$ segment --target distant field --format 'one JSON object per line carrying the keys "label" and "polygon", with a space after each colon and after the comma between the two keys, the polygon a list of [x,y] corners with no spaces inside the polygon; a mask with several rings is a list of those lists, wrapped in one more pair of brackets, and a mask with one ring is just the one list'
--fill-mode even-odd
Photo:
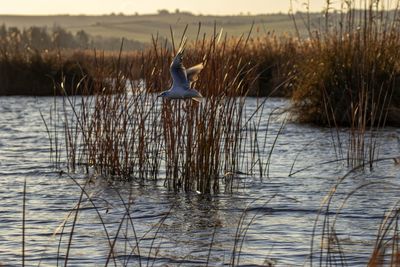
{"label": "distant field", "polygon": [[[136,15],[129,16],[119,15],[85,16],[86,15],[74,16],[67,15],[47,16],[32,16],[0,15],[0,24],[4,24],[9,27],[27,28],[31,26],[38,26],[51,28],[56,25],[64,28],[74,33],[81,29],[94,36],[126,38],[146,43],[150,42],[152,33],[154,35],[158,34],[163,37],[170,37],[170,26],[172,27],[176,36],[179,37],[187,24],[189,26],[187,34],[189,39],[196,37],[199,23],[201,23],[201,36],[205,33],[209,36],[214,30],[214,23],[216,23],[217,31],[221,29],[230,36],[237,36],[248,33],[253,21],[255,25],[253,35],[263,35],[269,32],[275,31],[277,33],[294,33],[294,24],[291,18],[286,14],[279,14],[248,16],[208,16],[194,15],[183,13],[170,13],[172,14]],[[297,15],[297,19],[299,26],[303,25],[301,15]],[[311,14],[313,21],[317,22],[319,14]],[[304,27],[300,27],[301,33],[304,33]]]}

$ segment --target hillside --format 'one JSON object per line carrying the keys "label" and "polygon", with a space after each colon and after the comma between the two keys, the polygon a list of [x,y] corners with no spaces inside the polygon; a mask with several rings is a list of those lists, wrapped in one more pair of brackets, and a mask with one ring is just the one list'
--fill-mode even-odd
{"label": "hillside", "polygon": [[[189,39],[196,37],[199,23],[201,23],[201,36],[205,33],[208,35],[214,31],[214,24],[216,24],[218,32],[221,28],[229,35],[238,36],[249,31],[254,21],[255,27],[253,33],[262,35],[268,32],[285,33],[294,33],[294,27],[293,20],[286,14],[257,15],[253,16],[211,16],[193,15],[189,13],[172,13],[168,14],[132,15],[133,16],[117,15],[87,16],[83,15],[76,16],[68,15],[46,16],[29,16],[7,15],[0,15],[0,24],[4,24],[10,27],[27,28],[31,26],[35,26],[51,28],[54,26],[60,26],[73,33],[82,30],[93,36],[125,38],[146,43],[151,40],[151,35],[158,34],[163,37],[170,37],[170,25],[173,29],[177,37],[180,35],[187,24],[189,26],[187,34]],[[318,21],[319,14],[311,14],[312,21]],[[301,14],[296,14],[296,20],[302,25]],[[302,34],[305,27],[301,27]]]}

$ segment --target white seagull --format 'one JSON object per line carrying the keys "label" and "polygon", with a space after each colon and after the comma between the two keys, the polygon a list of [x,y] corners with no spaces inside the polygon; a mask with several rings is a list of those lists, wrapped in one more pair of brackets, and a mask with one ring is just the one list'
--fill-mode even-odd
{"label": "white seagull", "polygon": [[202,96],[197,90],[190,88],[191,82],[197,81],[197,76],[204,67],[202,63],[196,65],[192,67],[187,69],[183,66],[182,61],[184,49],[180,49],[175,57],[172,62],[170,67],[170,71],[172,78],[173,82],[171,88],[168,90],[163,92],[158,96],[161,97],[171,99],[186,99],[190,98],[194,100],[199,101]]}

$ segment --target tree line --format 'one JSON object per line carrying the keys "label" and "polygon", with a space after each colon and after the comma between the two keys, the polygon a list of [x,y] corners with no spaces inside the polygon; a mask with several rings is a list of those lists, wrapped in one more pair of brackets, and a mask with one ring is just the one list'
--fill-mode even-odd
{"label": "tree line", "polygon": [[[112,50],[119,50],[121,45],[122,39],[114,37],[93,36],[82,30],[73,33],[59,26],[55,26],[51,28],[34,26],[22,29],[15,27],[8,27],[4,24],[0,26],[0,46],[3,50],[5,47],[18,50],[25,49],[32,49],[40,52],[48,50],[59,49],[89,49]],[[144,48],[146,44],[133,40],[125,39],[123,47],[126,50],[139,50]]]}

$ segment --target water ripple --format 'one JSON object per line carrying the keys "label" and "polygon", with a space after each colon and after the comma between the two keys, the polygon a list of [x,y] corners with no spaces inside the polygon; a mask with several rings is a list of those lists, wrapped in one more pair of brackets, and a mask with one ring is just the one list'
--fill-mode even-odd
{"label": "water ripple", "polygon": [[[69,260],[72,266],[96,266],[105,264],[109,250],[108,234],[113,241],[116,232],[121,231],[115,247],[117,266],[122,265],[128,261],[132,266],[140,262],[135,243],[139,242],[142,262],[162,266],[170,265],[191,266],[205,265],[208,255],[212,266],[222,266],[229,263],[238,226],[248,227],[241,254],[241,266],[262,266],[272,261],[279,266],[298,265],[308,262],[314,222],[319,214],[337,218],[336,227],[349,266],[365,266],[372,249],[379,224],[383,217],[383,211],[399,199],[399,189],[394,186],[383,186],[384,182],[400,185],[398,169],[393,164],[383,163],[373,172],[366,172],[359,176],[351,177],[340,185],[331,208],[327,211],[321,208],[322,201],[339,177],[348,171],[343,163],[317,164],[336,158],[328,130],[289,123],[278,140],[271,161],[269,177],[245,177],[239,181],[238,192],[206,197],[190,194],[169,192],[159,185],[141,188],[135,184],[119,183],[110,184],[100,178],[86,187],[90,202],[85,194],[79,209]],[[49,157],[50,145],[38,110],[47,111],[53,102],[53,98],[5,97],[0,99],[0,190],[1,201],[0,216],[0,263],[6,266],[21,265],[22,213],[23,183],[27,181],[26,204],[26,255],[29,265],[54,266],[64,260],[77,203],[81,196],[81,191],[71,179],[53,169]],[[366,187],[351,198],[338,213],[338,208],[349,192],[366,183],[382,181],[382,185]],[[396,139],[387,138],[381,152],[386,156],[399,155]],[[280,122],[269,126],[262,122],[260,128],[278,132]],[[285,100],[269,100],[270,108],[285,105]],[[306,169],[289,178],[290,168],[295,161],[293,171]],[[86,176],[76,174],[75,178],[83,185]],[[214,242],[210,255],[208,254],[212,238]],[[398,129],[389,129],[390,133],[398,134]],[[125,201],[125,207],[116,191],[120,193]],[[60,244],[60,256],[56,252]],[[48,114],[43,112],[46,120]]]}

